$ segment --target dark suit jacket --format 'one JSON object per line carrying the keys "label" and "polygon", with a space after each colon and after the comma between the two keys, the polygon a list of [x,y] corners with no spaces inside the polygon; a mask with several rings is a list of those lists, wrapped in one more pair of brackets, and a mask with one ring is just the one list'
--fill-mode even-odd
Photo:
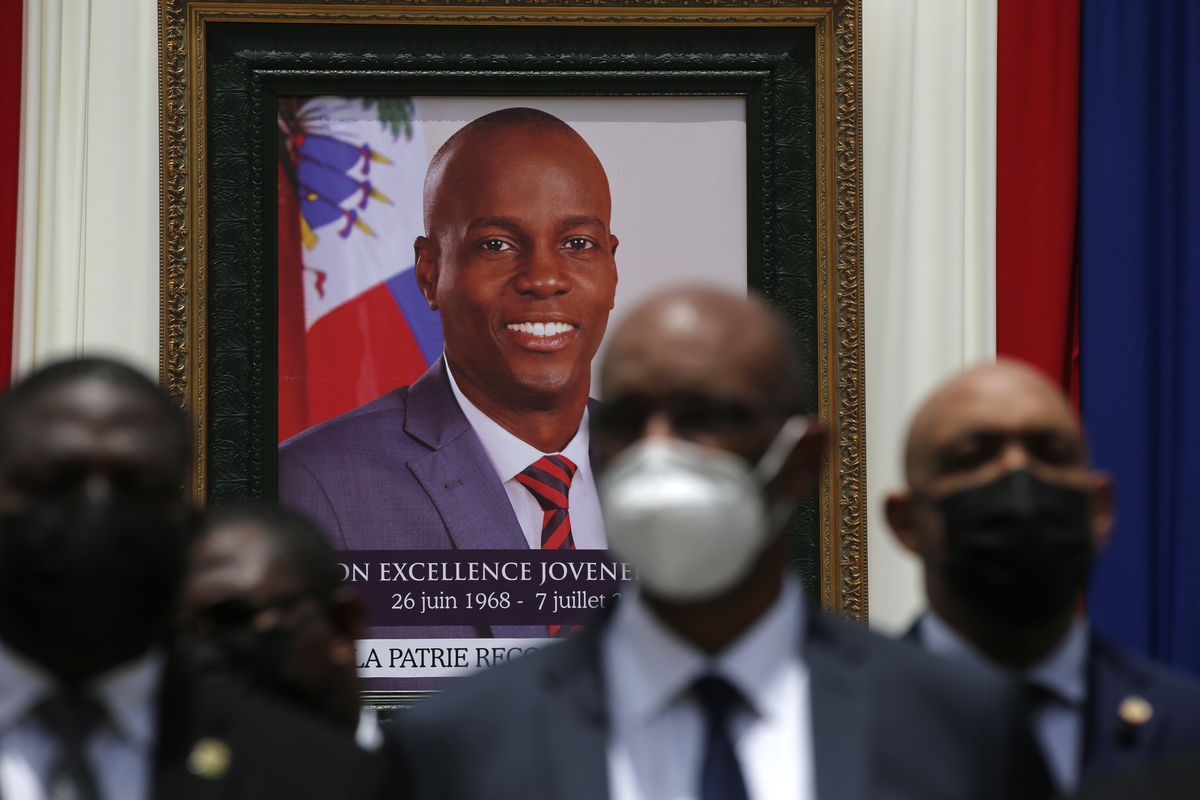
{"label": "dark suit jacket", "polygon": [[[1089,686],[1083,772],[1084,778],[1126,769],[1136,764],[1165,757],[1192,745],[1200,745],[1200,683],[1164,668],[1132,653],[1119,650],[1093,634],[1089,667]],[[1132,725],[1123,719],[1119,711],[1122,701],[1132,696],[1141,697],[1149,703],[1153,713],[1143,725]]]}
{"label": "dark suit jacket", "polygon": [[[160,695],[154,781],[151,796],[156,800],[326,800],[397,797],[386,784],[384,761],[357,748],[351,735],[341,733],[304,714],[276,704],[228,681],[214,681],[196,676],[177,658],[169,662]],[[229,756],[222,765],[221,750]]]}
{"label": "dark suit jacket", "polygon": [[[1107,643],[1092,631],[1088,659],[1088,682],[1084,729],[1082,779],[1123,770],[1142,762],[1157,759],[1194,743],[1200,744],[1200,683],[1156,665],[1141,657],[1118,649]],[[1153,713],[1142,725],[1132,725],[1123,719],[1119,710],[1123,701],[1131,697],[1139,697],[1150,703]],[[921,642],[915,624],[903,638],[920,646]]]}
{"label": "dark suit jacket", "polygon": [[1155,763],[1145,764],[1125,772],[1097,776],[1086,782],[1074,798],[1078,800],[1192,800],[1200,794],[1200,748],[1194,747],[1174,756]]}
{"label": "dark suit jacket", "polygon": [[[313,517],[329,534],[335,546],[343,550],[434,549],[529,549],[506,493],[480,441],[456,402],[443,361],[439,359],[418,381],[289,439],[279,447],[279,502]],[[487,636],[521,638],[546,636],[545,626],[492,626],[478,630],[470,627],[391,628],[371,634],[395,638],[438,638]]]}
{"label": "dark suit jacket", "polygon": [[[1035,798],[1026,785],[1038,768],[1034,745],[1021,718],[1020,702],[1013,687],[995,677],[959,669],[911,647],[882,638],[862,628],[813,613],[807,616],[802,653],[810,673],[816,795],[823,800],[872,800],[879,798],[986,800],[993,798]],[[603,800],[608,797],[606,692],[621,690],[605,684],[600,653],[601,622],[575,638],[457,683],[452,689],[400,715],[396,731],[402,755],[412,777],[411,796],[447,800],[552,800]]]}

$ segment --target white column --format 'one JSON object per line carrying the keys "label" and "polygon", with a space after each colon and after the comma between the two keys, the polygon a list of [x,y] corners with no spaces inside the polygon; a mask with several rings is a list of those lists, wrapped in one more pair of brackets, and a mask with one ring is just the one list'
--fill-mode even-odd
{"label": "white column", "polygon": [[872,625],[894,631],[904,628],[924,603],[917,563],[895,543],[884,517],[881,503],[889,490],[902,485],[903,438],[912,411],[932,386],[967,363],[995,354],[995,261],[994,257],[996,0],[864,0],[864,193],[867,408],[869,602]]}
{"label": "white column", "polygon": [[57,358],[89,352],[118,356],[157,375],[159,298],[158,262],[157,29],[155,0],[26,0],[26,45],[15,347],[15,367],[18,373]]}

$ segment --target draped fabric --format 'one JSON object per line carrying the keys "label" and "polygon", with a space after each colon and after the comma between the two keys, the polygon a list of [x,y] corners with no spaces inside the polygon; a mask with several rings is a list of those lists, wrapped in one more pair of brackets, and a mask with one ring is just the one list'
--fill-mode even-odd
{"label": "draped fabric", "polygon": [[1100,629],[1120,642],[1178,666],[1200,671],[1200,420],[1200,174],[1200,4],[1192,0],[1084,0],[1082,20],[1082,108],[1080,202],[1082,408],[1098,465],[1115,474],[1119,517],[1116,532],[1094,575],[1089,597],[1089,613]]}
{"label": "draped fabric", "polygon": [[1077,194],[1079,63],[1079,0],[1004,0],[999,7],[997,61],[996,299],[997,353],[1036,366],[1065,390],[1074,392],[1077,377],[1075,296],[1076,292],[1075,246]]}
{"label": "draped fabric", "polygon": [[995,355],[996,151],[996,0],[863,0],[864,77],[864,200],[868,485],[868,573],[871,623],[895,631],[908,625],[921,602],[917,565],[897,544],[880,512],[885,494],[903,483],[901,451],[905,429],[916,405],[935,385],[966,364]]}
{"label": "draped fabric", "polygon": [[156,0],[25,0],[20,202],[16,283],[15,366],[21,372],[52,359],[88,351],[100,351],[126,358],[153,375],[158,369],[159,252],[157,67]]}
{"label": "draped fabric", "polygon": [[15,284],[20,161],[23,6],[22,2],[0,3],[0,389],[6,388],[11,373],[13,341],[13,295]]}

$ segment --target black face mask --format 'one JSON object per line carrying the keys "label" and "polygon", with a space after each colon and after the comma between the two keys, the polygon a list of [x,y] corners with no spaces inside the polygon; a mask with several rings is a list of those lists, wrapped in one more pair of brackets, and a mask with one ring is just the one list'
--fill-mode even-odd
{"label": "black face mask", "polygon": [[1090,528],[1090,495],[1081,489],[1042,480],[1026,470],[1016,470],[986,484],[958,491],[937,501],[945,526],[946,556],[944,575],[947,587],[964,603],[990,617],[1015,623],[1033,623],[1062,612],[1074,604],[1087,579],[1092,559]]}
{"label": "black face mask", "polygon": [[291,652],[291,635],[278,627],[260,631],[249,628],[227,629],[200,637],[190,637],[186,643],[188,652],[196,666],[206,673],[242,679],[259,688],[286,695],[290,699],[301,699],[300,693],[288,674],[289,656]]}
{"label": "black face mask", "polygon": [[[310,687],[296,674],[295,631],[281,624],[261,629],[254,627],[253,619],[260,610],[239,602],[229,602],[207,611],[212,629],[203,634],[192,634],[185,639],[185,648],[194,664],[205,673],[242,680],[264,691],[303,705],[318,706],[326,699],[325,687]],[[306,595],[295,595],[279,606],[284,607],[303,599]]]}
{"label": "black face mask", "polygon": [[182,576],[188,528],[183,513],[173,517],[168,510],[122,500],[94,501],[68,500],[38,502],[19,512],[0,515],[0,639],[65,682],[83,681],[140,655],[168,634],[175,596]]}

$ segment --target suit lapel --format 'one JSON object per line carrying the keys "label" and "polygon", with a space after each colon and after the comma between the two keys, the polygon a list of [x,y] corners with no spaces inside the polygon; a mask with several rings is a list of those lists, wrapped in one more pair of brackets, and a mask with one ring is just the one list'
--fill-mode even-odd
{"label": "suit lapel", "polygon": [[192,702],[195,692],[177,659],[171,658],[168,663],[160,693],[157,741],[154,754],[155,766],[151,796],[156,800],[220,800],[228,795],[229,783],[223,767],[219,764],[220,748],[225,748],[225,755],[229,757],[228,746],[216,733],[206,733],[203,711]]}
{"label": "suit lapel", "polygon": [[491,466],[490,460],[455,400],[443,362],[441,360],[410,388],[405,427],[408,433],[433,448],[432,452],[408,462],[408,467],[430,497],[443,521],[455,549],[529,549],[504,489]]}
{"label": "suit lapel", "polygon": [[838,639],[836,633],[814,609],[806,609],[807,617],[804,658],[810,675],[813,763],[815,771],[816,797],[820,800],[855,800],[866,797],[869,743],[868,696],[864,673],[866,653]]}
{"label": "suit lapel", "polygon": [[[408,467],[433,502],[449,534],[452,550],[501,549],[528,550],[528,545],[504,488],[492,468],[490,460],[454,398],[444,362],[440,360],[410,388],[409,411],[406,417],[406,431],[433,449],[430,453],[408,462]],[[499,638],[543,638],[548,634],[545,626],[497,625],[490,628],[491,636]]]}
{"label": "suit lapel", "polygon": [[538,720],[535,746],[545,754],[547,797],[577,800],[604,800],[608,799],[607,717],[600,663],[600,636],[605,624],[600,622],[572,639],[555,647],[557,658],[549,659],[541,677],[545,688],[545,701],[534,712]]}
{"label": "suit lapel", "polygon": [[1089,657],[1089,687],[1085,721],[1084,776],[1098,770],[1107,771],[1116,766],[1138,762],[1149,758],[1162,724],[1163,715],[1160,709],[1141,724],[1131,724],[1128,709],[1122,714],[1122,703],[1144,702],[1146,677],[1137,667],[1097,640],[1093,634]]}

